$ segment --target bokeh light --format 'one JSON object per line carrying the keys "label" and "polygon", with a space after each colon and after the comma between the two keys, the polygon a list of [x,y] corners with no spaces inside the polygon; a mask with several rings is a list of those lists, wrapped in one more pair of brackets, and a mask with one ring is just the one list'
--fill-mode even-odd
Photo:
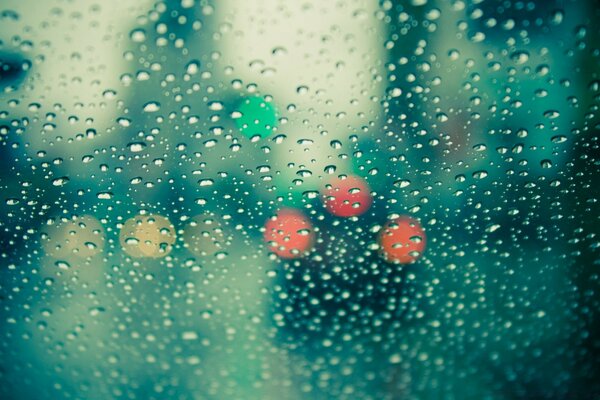
{"label": "bokeh light", "polygon": [[54,224],[43,227],[41,233],[43,246],[47,255],[56,258],[65,258],[72,257],[85,258],[95,256],[103,251],[105,243],[105,233],[101,223],[94,217],[90,215],[83,215],[81,216],[76,216],[69,220],[65,221],[60,221]]}
{"label": "bokeh light", "polygon": [[357,216],[365,213],[369,208],[373,201],[369,186],[364,179],[354,175],[349,175],[342,177],[333,179],[326,185],[326,189],[323,192],[323,199],[324,205],[327,211],[336,216],[345,217]]}
{"label": "bokeh light", "polygon": [[268,246],[269,250],[283,258],[297,258],[303,256],[305,252],[309,250],[313,243],[315,238],[315,233],[311,222],[301,211],[289,208],[285,208],[280,210],[271,218],[266,222],[265,226],[264,239]]}
{"label": "bokeh light", "polygon": [[277,125],[277,111],[275,105],[261,97],[254,96],[245,98],[238,103],[235,112],[235,121],[239,131],[249,138],[258,137],[266,137],[270,135]]}
{"label": "bokeh light", "polygon": [[379,242],[383,258],[387,261],[395,263],[405,264],[413,262],[423,254],[426,244],[426,236],[424,231],[418,221],[410,217],[402,216],[386,223],[379,233]]}
{"label": "bokeh light", "polygon": [[191,218],[191,220],[184,229],[183,234],[184,246],[193,254],[200,257],[213,257],[225,252],[228,246],[225,234],[222,226],[217,218],[214,214],[201,214]]}
{"label": "bokeh light", "polygon": [[119,237],[121,246],[127,253],[133,257],[139,258],[143,257],[156,258],[164,257],[170,253],[176,240],[176,234],[175,229],[168,219],[160,215],[138,215],[127,220],[121,229]]}

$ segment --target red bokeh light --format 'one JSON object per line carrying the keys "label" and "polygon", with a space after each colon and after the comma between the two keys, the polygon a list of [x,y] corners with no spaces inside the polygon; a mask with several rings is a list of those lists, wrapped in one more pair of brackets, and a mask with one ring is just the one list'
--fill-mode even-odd
{"label": "red bokeh light", "polygon": [[372,203],[372,198],[369,187],[365,180],[357,176],[350,175],[344,179],[336,178],[329,183],[323,193],[323,199],[324,205],[328,212],[336,216],[343,217],[349,217],[361,215],[367,211]]}
{"label": "red bokeh light", "polygon": [[285,208],[278,211],[276,215],[268,220],[265,225],[264,239],[267,243],[269,250],[283,258],[299,258],[311,247],[314,241],[315,233],[311,222],[301,211],[289,208]]}
{"label": "red bokeh light", "polygon": [[404,216],[387,222],[379,233],[379,242],[381,249],[381,254],[386,261],[391,262],[404,264],[413,262],[421,256],[426,246],[426,238],[425,233],[418,221],[412,218]]}

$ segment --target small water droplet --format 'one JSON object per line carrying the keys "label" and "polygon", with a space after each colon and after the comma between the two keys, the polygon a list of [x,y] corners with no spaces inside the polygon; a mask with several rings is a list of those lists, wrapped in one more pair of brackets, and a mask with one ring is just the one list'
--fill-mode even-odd
{"label": "small water droplet", "polygon": [[144,112],[156,112],[160,110],[160,104],[157,102],[153,101],[145,104],[143,107]]}

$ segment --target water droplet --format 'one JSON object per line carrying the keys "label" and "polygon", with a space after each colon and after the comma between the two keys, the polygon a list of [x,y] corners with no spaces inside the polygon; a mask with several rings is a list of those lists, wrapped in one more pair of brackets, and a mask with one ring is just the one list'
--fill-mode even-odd
{"label": "water droplet", "polygon": [[139,43],[144,42],[146,39],[146,32],[142,29],[135,29],[131,31],[130,36],[130,37],[134,42]]}
{"label": "water droplet", "polygon": [[193,60],[188,63],[185,68],[186,73],[192,75],[198,73],[200,66],[200,61],[196,60]]}
{"label": "water droplet", "polygon": [[100,192],[97,194],[97,198],[103,200],[108,200],[112,198],[113,194],[114,193],[108,192]]}
{"label": "water droplet", "polygon": [[146,144],[142,142],[133,142],[128,144],[128,147],[131,152],[140,152],[144,150],[146,146]]}
{"label": "water droplet", "polygon": [[481,171],[477,171],[472,174],[473,178],[478,179],[483,179],[487,177],[488,176],[488,172],[484,170],[479,170]]}
{"label": "water droplet", "polygon": [[58,177],[60,178],[55,178],[52,182],[53,186],[63,186],[68,183],[70,179],[67,177]]}
{"label": "water droplet", "polygon": [[522,64],[526,63],[529,59],[529,53],[526,51],[516,51],[511,54],[511,60],[515,62],[517,64]]}
{"label": "water droplet", "polygon": [[143,106],[143,111],[146,112],[156,112],[160,110],[160,104],[157,102],[152,101],[147,103]]}
{"label": "water droplet", "polygon": [[400,179],[396,181],[395,180],[394,185],[400,188],[404,188],[409,186],[411,183],[411,181],[406,179]]}
{"label": "water droplet", "polygon": [[550,159],[545,159],[540,162],[542,168],[548,169],[552,167],[553,165]]}

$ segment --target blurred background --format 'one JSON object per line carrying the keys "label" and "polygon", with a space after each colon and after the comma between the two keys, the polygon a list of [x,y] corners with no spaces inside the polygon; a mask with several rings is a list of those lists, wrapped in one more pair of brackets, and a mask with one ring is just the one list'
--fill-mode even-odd
{"label": "blurred background", "polygon": [[595,1],[435,0],[379,1],[186,0],[158,1],[2,0],[0,10],[0,399],[591,399],[600,397],[598,159],[600,80],[600,7]]}

